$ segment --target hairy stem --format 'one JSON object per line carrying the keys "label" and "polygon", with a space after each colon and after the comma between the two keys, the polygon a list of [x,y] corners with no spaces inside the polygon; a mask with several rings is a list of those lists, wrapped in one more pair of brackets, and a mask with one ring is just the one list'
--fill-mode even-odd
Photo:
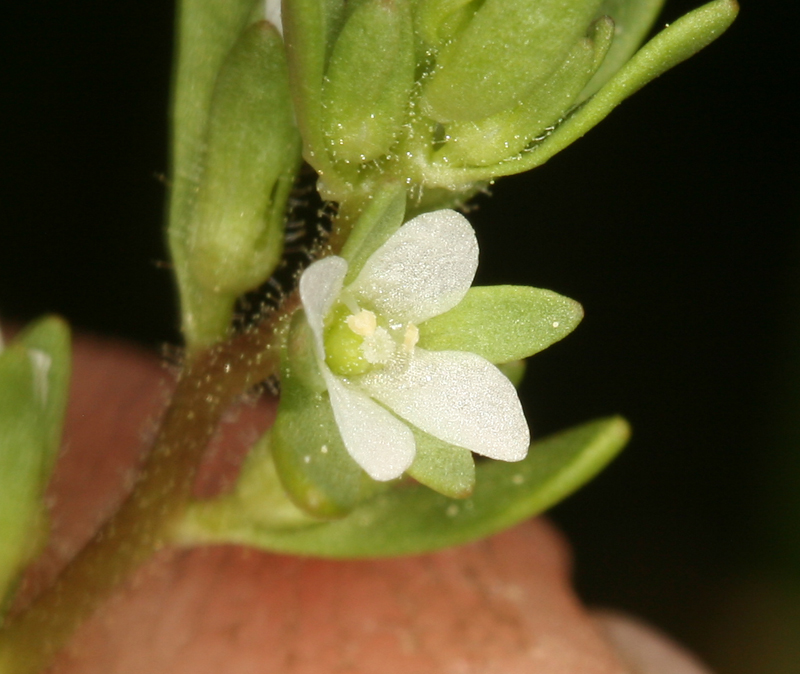
{"label": "hairy stem", "polygon": [[258,325],[217,346],[195,354],[180,375],[173,398],[166,412],[154,445],[131,493],[118,510],[86,546],[65,568],[55,582],[22,612],[7,619],[0,633],[0,673],[5,674],[35,674],[45,668],[77,628],[134,569],[164,545],[171,527],[181,516],[188,502],[199,461],[217,427],[222,414],[236,398],[252,386],[277,373],[279,360],[279,340],[285,317],[297,306],[294,294],[288,298],[281,309]]}

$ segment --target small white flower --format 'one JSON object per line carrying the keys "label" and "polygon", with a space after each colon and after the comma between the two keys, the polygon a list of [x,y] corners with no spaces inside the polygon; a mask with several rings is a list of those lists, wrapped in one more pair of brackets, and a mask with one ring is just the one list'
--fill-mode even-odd
{"label": "small white flower", "polygon": [[[420,324],[455,307],[467,293],[477,268],[478,248],[475,235],[466,218],[450,209],[420,215],[404,225],[368,259],[354,282],[343,288],[349,264],[341,257],[331,256],[313,263],[300,278],[300,296],[314,338],[318,366],[326,384],[338,428],[348,453],[374,480],[394,480],[411,466],[416,450],[412,431],[401,419],[444,441],[494,459],[517,461],[525,458],[531,438],[515,388],[496,367],[475,353],[456,351],[428,351],[417,346]],[[329,365],[337,343],[330,336],[333,329],[351,331],[348,344],[356,344],[355,369],[335,374]]]}

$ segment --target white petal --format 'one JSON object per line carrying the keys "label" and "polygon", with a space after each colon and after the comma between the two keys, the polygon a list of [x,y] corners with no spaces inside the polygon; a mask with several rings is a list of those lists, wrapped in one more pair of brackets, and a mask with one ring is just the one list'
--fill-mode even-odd
{"label": "white petal", "polygon": [[416,448],[412,432],[407,426],[363,393],[353,390],[327,369],[323,368],[335,420],[347,451],[358,464],[375,480],[384,481],[396,478],[409,468],[414,459]]}
{"label": "white petal", "polygon": [[280,34],[283,37],[283,30],[281,12],[281,0],[265,0],[264,11],[265,19],[274,25]]}
{"label": "white petal", "polygon": [[476,354],[456,351],[427,351],[417,347],[407,368],[386,368],[361,377],[358,382],[371,396],[420,429],[445,441],[491,458],[517,462],[526,456],[530,440],[530,433],[515,389],[508,379],[493,365]]}
{"label": "white petal", "polygon": [[299,283],[299,290],[301,301],[306,313],[306,317],[315,338],[318,359],[324,360],[323,328],[324,320],[341,291],[344,278],[346,274],[348,265],[344,259],[336,256],[329,256],[313,263],[302,274]]}
{"label": "white petal", "polygon": [[472,227],[464,216],[452,210],[440,210],[418,216],[404,225],[369,258],[356,279],[347,289],[391,320],[418,323],[447,311],[460,302],[471,285],[478,264],[478,246]]}

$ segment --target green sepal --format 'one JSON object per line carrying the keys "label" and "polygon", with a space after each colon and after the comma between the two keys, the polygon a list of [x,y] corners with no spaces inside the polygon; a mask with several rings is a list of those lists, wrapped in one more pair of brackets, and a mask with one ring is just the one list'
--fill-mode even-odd
{"label": "green sepal", "polygon": [[313,371],[316,367],[312,340],[302,312],[297,312],[292,323],[282,359],[281,376],[281,396],[275,423],[272,430],[272,449],[276,470],[289,496],[297,506],[314,517],[323,518],[335,518],[344,516],[359,504],[376,493],[383,486],[370,478],[349,455],[341,439],[327,392],[320,390]]}
{"label": "green sepal", "polygon": [[424,87],[421,103],[424,114],[440,122],[480,120],[514,107],[531,96],[561,64],[574,44],[583,36],[597,13],[601,0],[575,0],[565,4],[563,0],[538,0],[534,12],[529,0],[486,0],[468,24],[453,41],[442,47],[436,58],[436,67]]}
{"label": "green sepal", "polygon": [[369,257],[398,230],[404,221],[406,205],[406,188],[400,183],[388,183],[381,189],[377,189],[374,196],[359,217],[339,254],[348,262],[348,270],[343,284],[347,285],[353,282]]}
{"label": "green sepal", "polygon": [[416,446],[416,453],[413,463],[406,473],[420,483],[439,493],[451,498],[462,499],[467,497],[473,492],[476,480],[475,463],[471,451],[461,447],[454,446],[409,425],[413,433]]}
{"label": "green sepal", "polygon": [[10,598],[22,569],[44,547],[48,532],[44,494],[57,458],[68,395],[71,368],[69,328],[61,319],[48,316],[24,331],[0,355],[0,611]]}
{"label": "green sepal", "polygon": [[210,108],[204,173],[199,189],[188,251],[188,260],[195,282],[210,293],[235,298],[265,282],[279,263],[283,248],[284,210],[300,161],[301,138],[294,124],[287,69],[281,36],[271,23],[262,21],[251,26],[240,36],[220,70]]}
{"label": "green sepal", "polygon": [[331,157],[338,161],[361,163],[377,159],[387,154],[394,143],[408,113],[410,92],[414,84],[415,58],[410,0],[363,0],[357,4],[344,25],[335,44],[325,76],[322,95],[322,121]]}
{"label": "green sepal", "polygon": [[477,540],[504,530],[540,513],[565,498],[592,478],[614,458],[627,442],[630,432],[628,424],[618,416],[587,423],[534,443],[527,458],[517,463],[485,461],[478,466],[475,491],[468,499],[455,500],[437,493],[422,485],[401,485],[378,495],[343,519],[293,528],[275,527],[268,521],[262,522],[243,512],[237,520],[232,516],[224,530],[206,525],[202,517],[185,520],[175,531],[175,542],[185,545],[224,543],[242,544],[279,552],[334,558],[371,558],[424,553]]}
{"label": "green sepal", "polygon": [[472,287],[461,302],[454,308],[419,325],[420,338],[418,346],[430,350],[448,350],[474,352],[493,363],[504,363],[531,356],[563,338],[575,328],[583,317],[581,304],[551,291],[523,286]]}
{"label": "green sepal", "polygon": [[575,103],[580,103],[595,93],[627,62],[640,46],[653,26],[665,0],[604,0],[598,14],[612,18],[616,28],[613,43],[600,67],[581,93]]}
{"label": "green sepal", "polygon": [[323,180],[333,180],[331,163],[327,150],[323,129],[322,90],[328,60],[344,17],[345,4],[343,0],[285,0],[282,5],[282,20],[295,114],[304,142],[303,157],[320,175]]}
{"label": "green sepal", "polygon": [[583,88],[600,66],[614,39],[614,23],[609,17],[603,17],[593,24],[589,36],[578,41],[559,68],[546,79],[530,98],[511,109],[503,111],[486,119],[473,122],[455,122],[446,126],[445,135],[449,140],[434,159],[455,166],[482,166],[496,164],[518,154],[535,139],[545,135],[550,128],[556,125],[568,111]]}

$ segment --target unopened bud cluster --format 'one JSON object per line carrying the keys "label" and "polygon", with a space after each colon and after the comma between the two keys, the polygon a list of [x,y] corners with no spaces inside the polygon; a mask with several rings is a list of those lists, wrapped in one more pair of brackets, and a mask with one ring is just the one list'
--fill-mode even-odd
{"label": "unopened bud cluster", "polygon": [[[285,3],[284,22],[290,71],[295,83],[293,94],[305,143],[305,157],[320,172],[322,189],[332,198],[386,174],[425,187],[463,188],[446,169],[488,167],[513,159],[560,121],[580,97],[605,59],[614,38],[614,21],[606,15],[604,0],[488,0],[482,3],[447,0],[369,0],[318,2],[299,0]],[[309,54],[309,46],[317,44],[316,53]]]}

